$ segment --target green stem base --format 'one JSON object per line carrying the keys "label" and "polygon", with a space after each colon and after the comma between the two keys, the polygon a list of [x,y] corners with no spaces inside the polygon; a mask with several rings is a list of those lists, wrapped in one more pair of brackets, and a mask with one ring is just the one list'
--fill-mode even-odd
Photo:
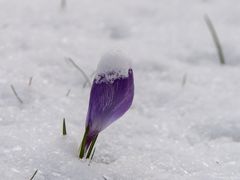
{"label": "green stem base", "polygon": [[85,148],[88,134],[89,130],[89,127],[87,127],[84,134],[81,145],[80,149],[79,158],[82,159],[83,159],[86,153],[87,153],[86,159],[89,159],[93,150],[94,146],[98,136],[98,134],[94,136],[93,140],[90,143],[90,145],[88,149]]}

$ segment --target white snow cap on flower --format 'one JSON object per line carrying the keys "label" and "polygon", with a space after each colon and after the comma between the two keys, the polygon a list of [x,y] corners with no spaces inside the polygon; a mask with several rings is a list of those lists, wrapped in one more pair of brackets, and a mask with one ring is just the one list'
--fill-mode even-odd
{"label": "white snow cap on flower", "polygon": [[130,68],[131,70],[132,64],[130,58],[123,54],[123,52],[119,50],[115,50],[108,52],[103,55],[97,67],[96,75],[95,79],[98,81],[101,76],[105,76],[105,80],[112,82],[116,79],[121,78],[128,77],[128,72]]}

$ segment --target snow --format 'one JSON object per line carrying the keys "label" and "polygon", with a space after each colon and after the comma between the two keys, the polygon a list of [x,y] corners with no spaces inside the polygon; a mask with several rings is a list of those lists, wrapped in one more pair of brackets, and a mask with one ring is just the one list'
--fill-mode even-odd
{"label": "snow", "polygon": [[128,77],[129,68],[130,69],[132,68],[131,64],[131,60],[119,50],[112,50],[112,51],[105,53],[102,57],[97,67],[95,79],[98,80],[95,82],[98,82],[100,77],[104,76],[107,81],[113,81],[119,78],[124,78]]}
{"label": "snow", "polygon": [[[240,180],[240,95],[240,62],[240,20],[240,2],[236,0],[135,0],[83,0],[79,1],[67,0],[66,10],[61,9],[59,0],[10,0],[0,0],[0,143],[0,168],[1,180],[27,180],[38,169],[35,180],[100,180],[104,179],[113,180],[123,179],[166,180],[220,180],[225,179]],[[101,133],[96,144],[96,151],[92,162],[78,159],[78,149],[83,135],[90,88],[83,88],[85,80],[75,67],[65,61],[65,57],[70,57],[90,76],[95,70],[100,58],[107,52],[116,47],[129,54],[125,57],[131,57],[134,69],[135,87],[135,95],[132,108],[121,118]],[[204,14],[208,14],[217,30],[226,58],[226,66],[220,65],[212,38],[203,19]],[[67,136],[62,137],[62,119],[66,117]],[[18,102],[11,89],[11,83],[24,103]],[[31,86],[27,85],[30,77],[33,77]],[[71,89],[69,96],[65,95]]]}

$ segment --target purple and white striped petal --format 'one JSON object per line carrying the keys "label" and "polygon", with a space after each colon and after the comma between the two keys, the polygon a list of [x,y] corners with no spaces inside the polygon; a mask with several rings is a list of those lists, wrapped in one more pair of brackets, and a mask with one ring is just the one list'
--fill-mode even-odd
{"label": "purple and white striped petal", "polygon": [[133,71],[129,59],[124,56],[118,52],[113,52],[107,54],[103,56],[98,66],[96,76],[95,76],[91,90],[88,110],[86,122],[86,128],[88,131],[86,137],[85,149],[86,151],[93,140],[98,134],[112,123],[121,117],[130,107],[132,103],[134,95],[134,84]]}

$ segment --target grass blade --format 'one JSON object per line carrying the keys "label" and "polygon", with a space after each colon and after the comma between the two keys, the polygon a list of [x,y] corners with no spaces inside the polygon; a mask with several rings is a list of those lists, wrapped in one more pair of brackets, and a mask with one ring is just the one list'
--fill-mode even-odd
{"label": "grass blade", "polygon": [[18,96],[18,95],[13,85],[11,85],[11,88],[15,96],[22,105],[23,103],[22,99]]}
{"label": "grass blade", "polygon": [[225,64],[225,60],[221,44],[218,37],[217,33],[213,25],[211,20],[210,19],[206,14],[204,17],[204,18],[210,32],[213,38],[213,40],[217,50],[219,58],[221,64],[223,65]]}
{"label": "grass blade", "polygon": [[30,179],[30,180],[34,180],[33,179],[37,173],[39,171],[37,170],[36,170]]}
{"label": "grass blade", "polygon": [[184,87],[187,81],[187,74],[184,74],[182,80],[182,87]]}
{"label": "grass blade", "polygon": [[67,135],[66,125],[65,121],[65,117],[63,120],[63,136]]}
{"label": "grass blade", "polygon": [[64,10],[65,9],[67,4],[66,0],[61,0],[61,9]]}
{"label": "grass blade", "polygon": [[31,86],[33,78],[32,75],[29,79],[28,87],[29,86]]}
{"label": "grass blade", "polygon": [[67,98],[70,94],[71,93],[71,89],[69,89],[66,94],[66,96]]}
{"label": "grass blade", "polygon": [[[88,82],[89,81],[85,81],[83,85],[83,89],[84,88],[87,86]],[[92,79],[94,76],[96,72],[94,71],[95,72],[91,73],[90,78]]]}
{"label": "grass blade", "polygon": [[91,86],[91,82],[89,78],[83,70],[70,58],[66,58],[66,60],[70,62],[75,68],[79,70],[80,73],[81,71],[81,73],[86,80],[87,84],[89,84],[89,86]]}

